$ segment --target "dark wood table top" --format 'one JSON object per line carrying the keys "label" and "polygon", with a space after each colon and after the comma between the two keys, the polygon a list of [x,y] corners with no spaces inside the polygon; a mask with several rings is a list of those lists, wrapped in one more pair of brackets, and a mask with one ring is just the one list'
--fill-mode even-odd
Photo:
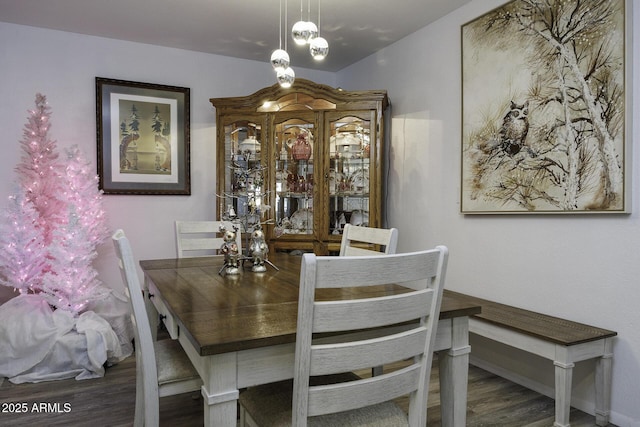
{"label": "dark wood table top", "polygon": [[[180,329],[180,334],[185,334],[202,356],[260,347],[295,342],[299,280],[301,257],[280,253],[272,253],[268,259],[279,268],[279,272],[270,267],[266,273],[254,273],[247,269],[236,275],[218,275],[223,263],[222,257],[206,257],[139,261],[145,276],[155,285],[167,307],[174,316]],[[440,319],[474,315],[480,312],[479,306],[445,295],[441,308]],[[367,295],[381,296],[407,291],[399,286],[375,286],[367,289]],[[338,289],[319,290],[318,298],[352,297],[359,292]]]}

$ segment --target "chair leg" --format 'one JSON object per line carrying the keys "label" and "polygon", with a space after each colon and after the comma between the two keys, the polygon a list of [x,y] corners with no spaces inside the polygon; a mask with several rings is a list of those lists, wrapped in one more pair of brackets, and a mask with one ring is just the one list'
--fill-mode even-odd
{"label": "chair leg", "polygon": [[[136,389],[135,404],[134,423],[134,427],[144,427],[145,421],[144,394],[142,372],[136,372]],[[136,357],[136,363],[138,367],[142,363],[139,349],[135,351]]]}

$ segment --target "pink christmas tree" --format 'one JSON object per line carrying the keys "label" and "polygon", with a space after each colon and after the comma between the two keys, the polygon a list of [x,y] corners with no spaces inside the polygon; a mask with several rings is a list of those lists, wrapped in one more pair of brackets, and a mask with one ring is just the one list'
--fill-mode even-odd
{"label": "pink christmas tree", "polygon": [[82,228],[94,249],[105,241],[109,234],[106,224],[106,216],[103,206],[102,193],[98,188],[99,177],[92,173],[93,169],[90,162],[85,158],[79,148],[75,145],[65,150],[67,162],[63,174],[63,185],[61,197],[66,203],[67,208],[73,208],[79,221],[77,226]]}
{"label": "pink christmas tree", "polygon": [[0,234],[1,247],[0,254],[0,265],[2,266],[0,278],[0,284],[18,289],[22,293],[35,293],[41,290],[42,272],[48,270],[48,250],[44,242],[44,238],[40,224],[40,217],[32,202],[26,200],[23,194],[19,193],[9,197],[9,204],[4,217],[5,221]]}
{"label": "pink christmas tree", "polygon": [[[40,216],[42,230],[46,244],[51,242],[53,231],[65,211],[64,201],[59,199],[57,192],[60,188],[60,182],[61,164],[58,160],[58,154],[56,150],[56,141],[50,139],[49,134],[51,110],[46,101],[46,97],[40,94],[36,94],[36,107],[31,111],[23,131],[23,137],[20,143],[23,153],[21,161],[15,168],[20,186],[27,200],[31,202]],[[51,218],[57,218],[53,222]]]}
{"label": "pink christmas tree", "polygon": [[4,249],[0,256],[0,284],[16,288],[22,293],[40,293],[52,306],[78,314],[92,301],[105,297],[107,293],[97,278],[97,273],[92,265],[98,247],[108,236],[105,214],[102,204],[102,195],[97,186],[97,177],[91,174],[89,163],[75,146],[67,150],[67,158],[59,160],[55,142],[49,138],[50,118],[51,113],[44,96],[36,94],[36,109],[31,110],[20,144],[23,150],[23,156],[16,168],[19,188],[4,216],[4,221],[0,226],[0,246]]}
{"label": "pink christmas tree", "polygon": [[82,220],[70,206],[68,221],[57,228],[53,234],[54,239],[49,247],[50,263],[51,269],[43,275],[42,295],[52,306],[75,313],[79,313],[93,300],[107,296],[107,292],[97,278],[97,272],[92,266],[92,262],[96,255],[95,245],[91,240],[89,229],[82,225]]}

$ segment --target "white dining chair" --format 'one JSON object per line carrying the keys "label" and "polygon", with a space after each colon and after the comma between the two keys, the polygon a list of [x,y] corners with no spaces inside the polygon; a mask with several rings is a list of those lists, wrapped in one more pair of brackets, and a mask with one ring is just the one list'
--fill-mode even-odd
{"label": "white dining chair", "polygon": [[[390,254],[395,254],[396,252],[398,237],[398,230],[394,228],[385,229],[345,224],[341,243],[340,256],[358,256]],[[372,368],[372,375],[375,376],[382,374],[383,370],[383,366],[376,366]]]}
{"label": "white dining chair", "polygon": [[[228,230],[233,230],[234,224],[228,221],[181,221],[177,220],[175,223],[177,258],[217,255],[224,241],[220,229],[221,224]],[[241,236],[240,229],[236,234],[236,241],[239,253],[242,253]]]}
{"label": "white dining chair", "polygon": [[[300,281],[293,381],[249,388],[240,395],[241,426],[355,426],[400,426],[425,427],[427,418],[427,402],[431,365],[448,257],[447,247],[439,246],[431,250],[391,255],[352,257],[318,256],[309,253],[303,255]],[[401,367],[374,377],[317,386],[314,379],[400,361],[406,362]],[[326,298],[331,295],[348,295],[348,288],[396,284],[406,287],[407,293],[351,300]],[[407,415],[393,400],[404,395],[409,395],[409,409]],[[341,288],[347,292],[334,292],[316,297],[316,289]]]}
{"label": "white dining chair", "polygon": [[145,307],[141,288],[130,244],[122,229],[115,231],[112,237],[119,266],[123,280],[128,290],[132,309],[135,343],[136,367],[136,397],[134,423],[135,427],[155,427],[159,425],[159,398],[167,396],[200,390],[202,383],[201,379],[177,340],[166,339],[157,341],[153,341],[150,326]]}
{"label": "white dining chair", "polygon": [[[398,238],[398,230],[395,228],[386,229],[360,226],[356,226],[351,224],[345,224],[343,231],[340,252],[340,256],[358,256],[367,255],[394,254],[396,250]],[[376,250],[376,246],[382,250]]]}
{"label": "white dining chair", "polygon": [[[384,229],[346,224],[344,225],[339,256],[357,256],[391,254],[395,254],[396,252],[398,237],[398,230],[395,228]],[[372,368],[372,375],[380,375],[383,370],[383,366],[377,366]]]}

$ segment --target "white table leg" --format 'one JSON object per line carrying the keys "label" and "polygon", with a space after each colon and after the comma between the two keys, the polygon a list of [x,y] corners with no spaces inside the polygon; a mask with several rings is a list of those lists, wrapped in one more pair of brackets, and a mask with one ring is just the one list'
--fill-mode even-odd
{"label": "white table leg", "polygon": [[572,376],[574,364],[571,362],[559,361],[554,361],[555,369],[555,418],[554,427],[569,427],[570,408],[572,387]]}
{"label": "white table leg", "polygon": [[612,370],[612,360],[613,356],[612,349],[612,339],[608,338],[604,340],[604,354],[596,360],[595,375],[595,406],[596,424],[599,426],[605,426],[609,423],[610,409],[611,380]]}
{"label": "white table leg", "polygon": [[184,350],[203,381],[201,392],[204,399],[204,427],[237,427],[237,412],[239,392],[237,385],[238,356],[236,352],[207,356],[200,356],[194,346],[184,334],[179,334],[178,339]]}
{"label": "white table leg", "polygon": [[236,357],[236,353],[225,353],[227,354],[216,355],[203,358],[205,374],[203,377],[203,385],[201,390],[204,400],[204,425],[212,427],[236,427],[237,423],[237,409],[239,392],[236,385],[236,372],[237,368]]}
{"label": "white table leg", "polygon": [[440,380],[442,427],[464,427],[466,423],[467,401],[468,371],[470,347],[468,343],[468,317],[453,318],[451,348],[438,353]]}

